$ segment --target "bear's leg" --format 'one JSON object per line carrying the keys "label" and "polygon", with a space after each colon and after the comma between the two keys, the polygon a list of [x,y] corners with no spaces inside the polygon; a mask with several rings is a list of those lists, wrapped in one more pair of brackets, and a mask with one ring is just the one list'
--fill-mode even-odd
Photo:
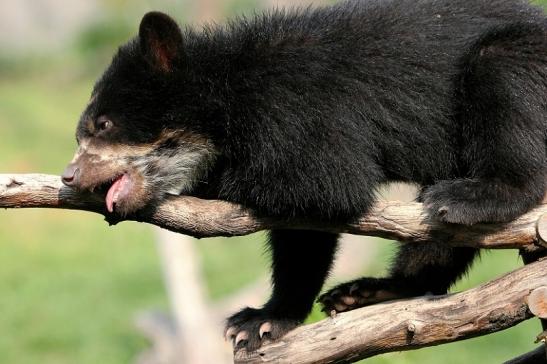
{"label": "bear's leg", "polygon": [[462,73],[457,83],[459,108],[457,114],[461,154],[459,164],[461,179],[441,181],[425,190],[423,195],[425,204],[431,212],[445,222],[463,224],[473,224],[481,222],[506,222],[514,219],[540,203],[545,193],[547,178],[547,32],[544,26],[529,24],[513,24],[501,29],[496,29],[483,36],[463,61]]}
{"label": "bear's leg", "polygon": [[467,271],[478,251],[472,248],[451,248],[441,243],[404,244],[402,245],[392,265],[389,276],[385,278],[363,278],[339,285],[321,296],[318,301],[323,305],[323,310],[328,313],[349,311],[361,307],[389,300],[432,294],[438,295],[445,294],[450,286]]}
{"label": "bear's leg", "polygon": [[261,309],[256,309],[247,307],[229,318],[226,325],[226,338],[233,341],[234,351],[244,347],[248,352],[258,349],[264,341],[277,339],[304,321],[312,308],[315,298],[319,293],[333,261],[337,243],[338,235],[314,231],[292,230],[275,230],[270,233],[269,241],[272,254],[272,277],[273,291],[270,299]]}

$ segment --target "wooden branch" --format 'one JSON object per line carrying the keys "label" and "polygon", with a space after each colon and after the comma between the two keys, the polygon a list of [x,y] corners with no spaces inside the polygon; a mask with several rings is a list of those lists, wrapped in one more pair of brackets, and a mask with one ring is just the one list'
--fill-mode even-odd
{"label": "wooden branch", "polygon": [[509,328],[532,316],[527,305],[527,299],[531,291],[547,286],[547,259],[526,266],[495,280],[473,289],[453,295],[424,297],[375,305],[340,314],[316,323],[299,327],[278,341],[268,344],[250,355],[243,351],[236,353],[235,364],[276,363],[304,364],[309,363],[348,363],[383,353],[397,351],[408,350],[466,339],[491,333]]}
{"label": "wooden branch", "polygon": [[251,211],[233,203],[215,200],[204,200],[186,196],[172,197],[158,205],[140,212],[136,215],[124,217],[108,213],[105,208],[103,196],[86,192],[78,192],[63,185],[58,176],[38,174],[0,174],[0,207],[9,208],[27,208],[32,207],[74,209],[90,211],[102,214],[111,225],[124,220],[131,220],[150,223],[177,232],[197,237],[228,236],[244,235],[263,230],[275,228],[301,228],[351,234],[374,236],[408,242],[421,242],[433,239],[445,241],[452,246],[470,246],[484,248],[533,248],[542,245],[547,245],[543,239],[538,238],[540,231],[543,238],[547,224],[547,202],[512,222],[504,224],[480,224],[472,226],[461,226],[441,223],[427,216],[420,203],[380,202],[366,215],[351,223],[340,225],[320,223],[296,222],[289,224],[269,218],[257,218]]}

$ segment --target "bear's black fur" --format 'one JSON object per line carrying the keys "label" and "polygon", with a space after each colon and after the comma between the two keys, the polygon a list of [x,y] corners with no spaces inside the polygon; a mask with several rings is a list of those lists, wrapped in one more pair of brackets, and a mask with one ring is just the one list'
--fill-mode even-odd
{"label": "bear's black fur", "polygon": [[[537,205],[545,194],[547,174],[547,23],[541,10],[518,0],[365,0],[306,10],[278,10],[248,18],[238,18],[227,25],[206,27],[203,31],[181,30],[170,18],[160,13],[149,13],[143,18],[138,37],[121,47],[95,88],[92,100],[84,112],[78,130],[78,139],[86,144],[65,174],[65,183],[85,188],[103,181],[80,183],[86,175],[103,175],[78,160],[91,142],[99,151],[106,146],[148,146],[143,156],[128,155],[121,170],[132,184],[110,193],[110,204],[126,214],[166,195],[161,180],[170,174],[196,180],[178,187],[177,192],[232,201],[254,209],[259,214],[287,219],[311,219],[319,221],[346,221],[366,212],[374,202],[376,189],[385,182],[402,181],[422,185],[420,197],[433,217],[449,223],[507,222]],[[228,319],[227,336],[235,340],[236,348],[257,349],[264,338],[276,339],[304,320],[330,268],[336,248],[337,235],[315,231],[272,230],[269,241],[273,257],[273,295],[262,309],[246,309]],[[327,310],[342,311],[387,299],[433,292],[441,295],[465,271],[477,252],[472,249],[451,249],[438,242],[401,248],[388,279],[365,278],[339,287],[320,298]],[[182,170],[200,170],[182,176]],[[143,196],[133,200],[123,194]]]}

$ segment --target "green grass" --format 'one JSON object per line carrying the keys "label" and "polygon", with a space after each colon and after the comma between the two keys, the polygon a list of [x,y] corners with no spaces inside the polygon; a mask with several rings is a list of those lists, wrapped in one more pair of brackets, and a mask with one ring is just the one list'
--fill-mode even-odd
{"label": "green grass", "polygon": [[0,312],[0,330],[5,334],[0,337],[0,350],[3,362],[16,363],[96,363],[100,357],[102,362],[111,363],[127,362],[145,344],[132,327],[132,315],[139,309],[150,306],[166,306],[161,292],[162,283],[149,229],[142,225],[124,226],[108,231],[98,218],[88,214],[63,211],[3,211],[2,221],[3,227],[0,233]]}

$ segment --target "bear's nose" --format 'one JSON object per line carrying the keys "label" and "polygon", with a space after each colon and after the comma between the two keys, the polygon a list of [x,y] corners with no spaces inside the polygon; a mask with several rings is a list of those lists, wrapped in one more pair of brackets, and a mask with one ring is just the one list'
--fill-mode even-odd
{"label": "bear's nose", "polygon": [[77,182],[77,181],[79,174],[79,169],[76,164],[69,164],[64,171],[61,177],[63,183],[67,186],[74,186]]}

